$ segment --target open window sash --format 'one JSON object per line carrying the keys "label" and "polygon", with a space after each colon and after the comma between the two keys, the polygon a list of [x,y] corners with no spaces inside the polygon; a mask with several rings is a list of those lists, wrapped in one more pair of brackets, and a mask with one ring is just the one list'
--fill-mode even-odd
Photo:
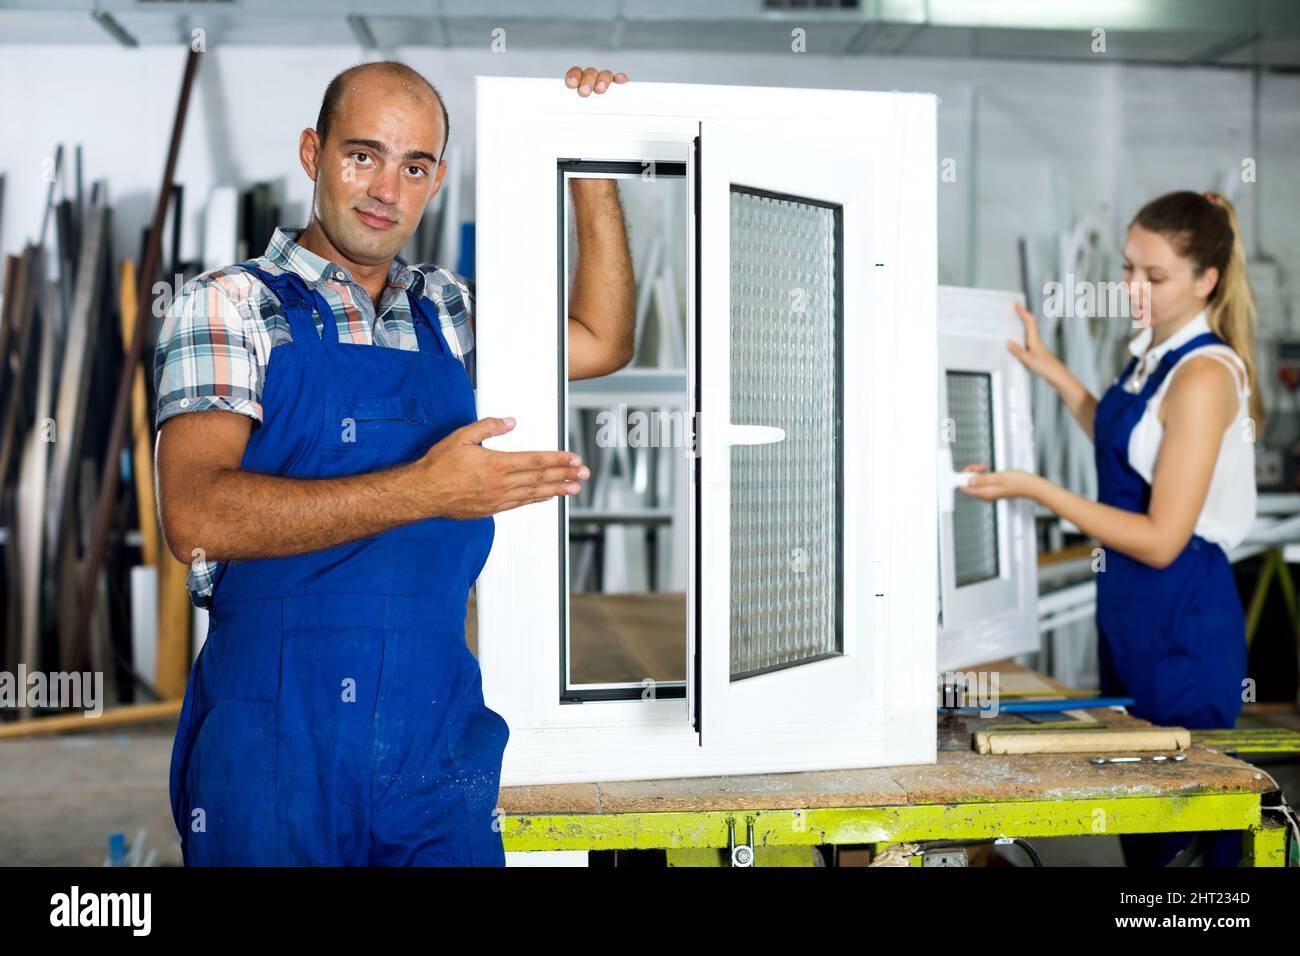
{"label": "open window sash", "polygon": [[865,661],[874,619],[867,606],[870,562],[865,378],[871,343],[869,164],[864,160],[704,119],[688,163],[688,189],[695,197],[695,284],[691,298],[694,339],[690,367],[697,425],[695,611],[687,694],[702,745],[864,701],[872,684]]}

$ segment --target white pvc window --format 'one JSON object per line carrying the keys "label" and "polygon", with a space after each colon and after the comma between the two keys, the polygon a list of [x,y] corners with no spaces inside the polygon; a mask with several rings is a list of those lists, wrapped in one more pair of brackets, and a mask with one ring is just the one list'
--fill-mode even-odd
{"label": "white pvc window", "polygon": [[979,664],[1038,649],[1035,543],[1032,502],[1020,498],[989,503],[957,491],[963,470],[970,465],[984,465],[991,469],[1033,470],[1033,441],[1029,405],[1029,375],[1007,349],[1006,342],[1024,335],[1014,309],[1015,293],[942,287],[939,293],[940,408],[939,543],[940,564],[939,665],[942,670]]}
{"label": "white pvc window", "polygon": [[[602,582],[584,553],[594,538],[609,552],[610,502],[553,500],[497,515],[495,546],[478,584],[478,644],[486,701],[511,724],[502,783],[513,784],[818,769],[932,761],[934,754],[934,690],[935,448],[927,433],[936,413],[934,335],[934,99],[923,95],[639,83],[584,101],[551,80],[479,78],[478,91],[477,274],[478,413],[515,416],[518,426],[487,446],[519,450],[570,447],[592,429],[582,419],[621,402],[630,410],[681,409],[691,425],[688,446],[656,460],[627,455],[627,465],[683,476],[685,497],[632,501],[618,517],[658,522],[678,561],[655,581],[623,571],[619,592],[609,563]],[[684,262],[682,367],[669,351],[600,379],[566,382],[567,227],[564,201],[546,201],[566,175],[615,175],[680,166],[686,182],[645,186],[680,210],[683,230],[666,232],[660,255]],[[680,583],[684,601],[679,680],[639,679],[579,620],[583,603],[595,599],[620,629]],[[637,261],[638,296],[652,286],[657,313],[674,295]],[[662,618],[642,634],[675,657],[676,624]],[[628,519],[622,541],[640,555],[642,532]],[[909,404],[890,400],[902,382],[916,394]],[[561,311],[554,321],[537,304],[553,302]],[[916,463],[915,471],[885,466],[899,459]]]}

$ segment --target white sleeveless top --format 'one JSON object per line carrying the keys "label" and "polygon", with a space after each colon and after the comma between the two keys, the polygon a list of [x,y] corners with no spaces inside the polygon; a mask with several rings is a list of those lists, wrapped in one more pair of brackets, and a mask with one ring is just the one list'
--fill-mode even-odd
{"label": "white sleeveless top", "polygon": [[[1128,457],[1130,464],[1150,485],[1163,435],[1163,428],[1158,417],[1160,404],[1179,366],[1193,356],[1215,358],[1229,368],[1237,385],[1239,404],[1237,418],[1224,432],[1207,497],[1195,527],[1195,533],[1229,551],[1244,539],[1256,516],[1255,452],[1253,424],[1249,420],[1249,385],[1243,362],[1230,347],[1211,344],[1193,350],[1180,359],[1148,402],[1142,417],[1130,435]],[[1153,333],[1151,327],[1144,330],[1129,344],[1129,350],[1138,360],[1130,379],[1123,385],[1127,391],[1138,393],[1165,353],[1210,330],[1205,312],[1201,312],[1164,342],[1147,352]]]}

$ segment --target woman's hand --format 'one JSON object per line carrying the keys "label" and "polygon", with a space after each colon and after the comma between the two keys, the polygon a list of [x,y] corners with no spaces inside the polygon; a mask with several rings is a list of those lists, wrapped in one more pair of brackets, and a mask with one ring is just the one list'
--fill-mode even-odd
{"label": "woman's hand", "polygon": [[1060,360],[1047,347],[1039,335],[1036,317],[1017,301],[1014,306],[1025,328],[1025,341],[1023,345],[1014,341],[1007,341],[1008,349],[1029,372],[1039,375],[1056,391],[1067,408],[1088,437],[1092,439],[1097,401]]}
{"label": "woman's hand", "polygon": [[1037,499],[1042,477],[1019,470],[1009,470],[989,472],[987,465],[979,464],[962,469],[966,473],[972,473],[967,485],[957,487],[959,492],[987,501],[993,501],[1009,498],[1024,498]]}
{"label": "woman's hand", "polygon": [[1014,341],[1007,341],[1008,348],[1017,359],[1030,371],[1052,381],[1056,373],[1060,370],[1062,363],[1046,346],[1039,335],[1036,317],[1016,301],[1015,308],[1024,325],[1026,342],[1022,345]]}

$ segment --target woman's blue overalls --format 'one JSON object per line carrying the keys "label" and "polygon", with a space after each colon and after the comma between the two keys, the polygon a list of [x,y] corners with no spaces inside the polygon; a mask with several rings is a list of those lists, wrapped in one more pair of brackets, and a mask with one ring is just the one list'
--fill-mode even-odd
{"label": "woman's blue overalls", "polygon": [[[1104,570],[1097,574],[1097,617],[1101,693],[1134,697],[1131,712],[1156,724],[1198,728],[1231,728],[1241,708],[1246,665],[1245,620],[1230,564],[1222,548],[1194,534],[1173,563],[1160,570],[1106,548]],[[1134,512],[1148,512],[1152,488],[1130,464],[1128,454],[1130,436],[1150,401],[1180,359],[1197,348],[1224,342],[1216,335],[1207,332],[1166,353],[1139,392],[1133,394],[1121,387],[1136,368],[1136,356],[1104,395],[1095,413],[1094,436],[1100,502]],[[1185,834],[1121,838],[1130,865],[1167,863],[1190,838]],[[1240,856],[1241,834],[1232,832],[1214,835],[1206,851],[1206,865],[1233,865]]]}
{"label": "woman's blue overalls", "polygon": [[[208,636],[190,676],[171,759],[171,802],[186,865],[504,865],[496,806],[501,760],[510,733],[503,718],[484,704],[479,667],[463,636],[467,596],[488,555],[495,527],[491,516],[470,520],[431,518],[328,549],[294,556],[224,563],[214,591]],[[408,289],[420,351],[340,343],[332,311],[319,293],[290,271],[274,276],[246,264],[280,300],[293,340],[274,349],[263,391],[264,422],[251,433],[241,468],[280,476],[317,479],[371,472],[413,461],[448,433],[475,420],[474,398],[465,368],[447,347],[433,303]],[[325,325],[317,334],[312,304]]]}

